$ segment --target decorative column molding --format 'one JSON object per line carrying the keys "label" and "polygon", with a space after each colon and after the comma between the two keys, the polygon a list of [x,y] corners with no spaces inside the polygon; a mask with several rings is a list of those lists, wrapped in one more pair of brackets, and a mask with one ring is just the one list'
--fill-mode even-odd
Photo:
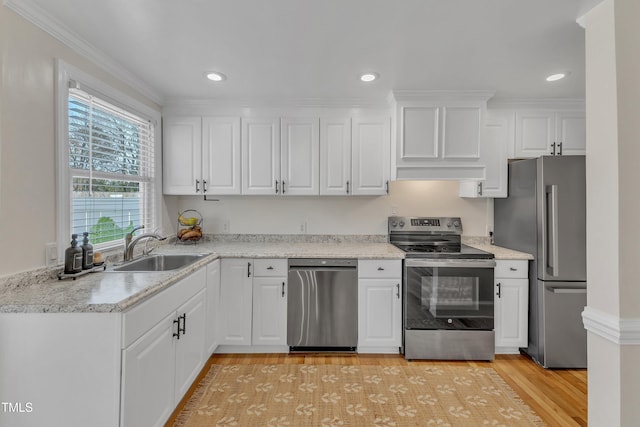
{"label": "decorative column molding", "polygon": [[585,327],[588,331],[619,345],[640,345],[640,319],[624,319],[598,310],[587,306],[582,313],[583,322]]}

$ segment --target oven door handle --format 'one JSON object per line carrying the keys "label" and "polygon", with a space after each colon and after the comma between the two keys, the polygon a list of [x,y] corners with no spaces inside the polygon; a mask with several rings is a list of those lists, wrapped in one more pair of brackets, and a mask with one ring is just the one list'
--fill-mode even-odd
{"label": "oven door handle", "polygon": [[494,259],[474,260],[450,259],[442,259],[438,260],[430,259],[405,259],[405,267],[432,267],[455,268],[491,268],[495,267],[496,263]]}

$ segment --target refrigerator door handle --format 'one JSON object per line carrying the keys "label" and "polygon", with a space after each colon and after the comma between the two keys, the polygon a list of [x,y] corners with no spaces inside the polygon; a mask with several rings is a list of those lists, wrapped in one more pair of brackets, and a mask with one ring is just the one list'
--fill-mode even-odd
{"label": "refrigerator door handle", "polygon": [[557,185],[546,185],[547,213],[547,243],[548,247],[547,258],[547,267],[551,267],[551,274],[558,277],[558,212],[557,208],[558,204]]}
{"label": "refrigerator door handle", "polygon": [[588,289],[584,288],[562,288],[550,287],[549,290],[555,294],[586,294]]}

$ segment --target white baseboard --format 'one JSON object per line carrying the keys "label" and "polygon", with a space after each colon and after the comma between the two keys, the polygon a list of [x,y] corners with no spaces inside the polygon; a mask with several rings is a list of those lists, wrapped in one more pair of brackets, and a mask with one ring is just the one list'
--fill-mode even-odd
{"label": "white baseboard", "polygon": [[637,318],[625,319],[619,317],[587,306],[582,313],[583,322],[586,330],[612,342],[619,345],[640,345],[640,319]]}

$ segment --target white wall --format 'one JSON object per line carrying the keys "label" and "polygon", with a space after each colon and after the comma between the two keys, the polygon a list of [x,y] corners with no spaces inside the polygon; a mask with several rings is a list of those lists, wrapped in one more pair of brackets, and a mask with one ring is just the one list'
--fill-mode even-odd
{"label": "white wall", "polygon": [[[220,202],[204,202],[201,196],[166,196],[167,200],[176,199],[178,210],[196,209],[203,215],[205,233],[224,233],[223,223],[229,221],[229,233],[254,234],[301,234],[301,225],[306,223],[306,234],[387,234],[387,217],[392,215],[394,208],[398,215],[417,216],[461,216],[465,236],[486,236],[486,229],[493,224],[493,199],[465,199],[458,197],[458,183],[451,181],[396,181],[390,183],[390,195],[375,197],[336,197],[235,196],[219,197]],[[174,231],[178,224],[173,224]]]}
{"label": "white wall", "polygon": [[[45,243],[56,241],[56,226],[54,88],[54,59],[59,58],[102,80],[117,89],[159,111],[159,107],[79,55],[5,6],[0,6],[0,40],[2,47],[0,131],[0,235],[3,243],[0,247],[0,275],[8,274],[45,266]],[[66,242],[71,238],[63,235],[62,240]]]}

